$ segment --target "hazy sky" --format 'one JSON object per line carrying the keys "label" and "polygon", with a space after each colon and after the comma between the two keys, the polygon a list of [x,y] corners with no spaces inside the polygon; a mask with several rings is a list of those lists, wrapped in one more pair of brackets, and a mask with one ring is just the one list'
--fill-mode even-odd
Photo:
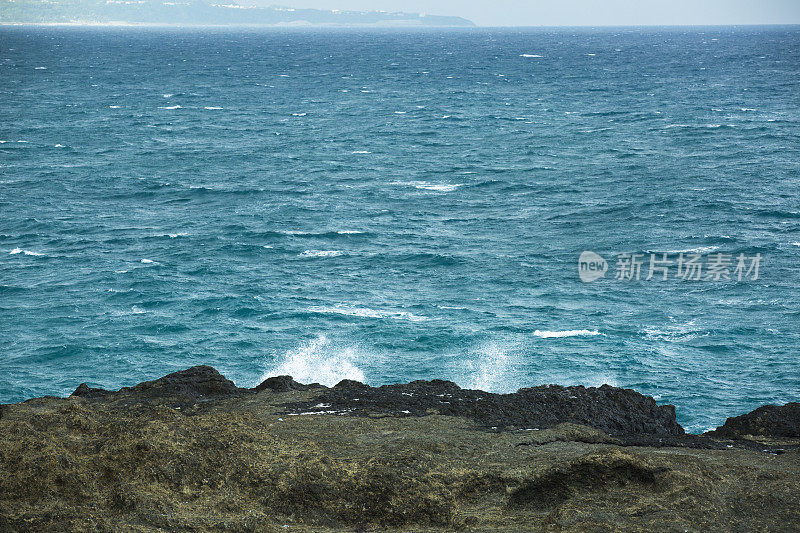
{"label": "hazy sky", "polygon": [[428,2],[417,0],[281,0],[274,3],[293,6],[324,9],[401,11],[464,16],[479,25],[666,25],[701,24],[800,24],[800,0],[501,0],[464,2],[455,0]]}

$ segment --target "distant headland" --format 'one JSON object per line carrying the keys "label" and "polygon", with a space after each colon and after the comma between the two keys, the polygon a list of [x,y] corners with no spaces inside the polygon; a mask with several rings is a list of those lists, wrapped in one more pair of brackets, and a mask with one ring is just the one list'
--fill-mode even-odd
{"label": "distant headland", "polygon": [[414,13],[375,11],[351,11],[303,9],[271,5],[262,5],[256,0],[227,0],[217,3],[213,0],[180,1],[148,0],[0,0],[0,24],[64,24],[87,25],[161,25],[219,26],[240,25],[279,26],[384,27],[465,27],[474,26],[473,22],[457,16],[443,16]]}

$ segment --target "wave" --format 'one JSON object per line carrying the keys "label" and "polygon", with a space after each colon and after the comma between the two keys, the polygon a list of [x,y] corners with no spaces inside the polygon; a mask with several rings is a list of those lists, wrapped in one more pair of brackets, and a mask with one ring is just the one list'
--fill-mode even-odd
{"label": "wave", "polygon": [[330,231],[319,231],[283,230],[260,232],[260,236],[290,236],[299,237],[322,238],[332,238],[348,235],[360,235],[365,233],[363,230],[343,229],[342,230]]}
{"label": "wave", "polygon": [[544,330],[545,331],[535,330],[534,335],[541,338],[558,338],[580,336],[590,336],[605,335],[596,330],[591,330],[583,329],[581,330],[550,331]]}
{"label": "wave", "polygon": [[306,250],[300,254],[299,253],[299,257],[310,258],[333,257],[341,256],[345,252],[338,250]]}
{"label": "wave", "polygon": [[332,386],[344,379],[366,382],[364,372],[356,365],[360,358],[356,351],[350,347],[340,348],[334,346],[326,336],[321,335],[316,338],[305,343],[298,348],[287,352],[280,358],[276,365],[262,375],[260,381],[279,375],[289,375],[301,383],[320,383],[327,386]]}
{"label": "wave", "polygon": [[694,320],[680,324],[664,324],[657,326],[648,326],[643,328],[639,333],[646,341],[662,341],[678,343],[690,341],[698,337],[705,337],[710,335],[710,332],[698,328]]}
{"label": "wave", "polygon": [[10,255],[14,255],[21,254],[31,256],[44,256],[44,254],[42,253],[26,250],[19,248],[15,248],[9,252]]}
{"label": "wave", "polygon": [[223,108],[224,107],[212,106],[205,106],[204,109],[207,110],[222,110]]}
{"label": "wave", "polygon": [[183,107],[179,105],[175,105],[173,106],[160,106],[159,109],[170,110],[180,109]]}
{"label": "wave", "polygon": [[535,54],[521,54],[520,57],[529,58],[542,58],[543,56]]}
{"label": "wave", "polygon": [[363,308],[344,306],[325,307],[323,306],[313,306],[307,309],[309,312],[323,314],[334,314],[357,317],[367,318],[407,320],[415,322],[427,320],[428,317],[423,316],[404,311],[384,311],[367,308]]}
{"label": "wave", "polygon": [[459,187],[463,186],[464,184],[431,183],[426,181],[408,181],[406,182],[392,182],[392,185],[407,186],[411,186],[418,189],[439,192],[453,192]]}

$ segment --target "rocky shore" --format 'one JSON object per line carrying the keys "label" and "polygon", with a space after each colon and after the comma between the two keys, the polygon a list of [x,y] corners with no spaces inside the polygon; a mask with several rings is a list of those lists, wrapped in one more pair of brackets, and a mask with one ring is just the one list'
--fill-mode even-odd
{"label": "rocky shore", "polygon": [[253,389],[240,388],[210,367],[200,366],[113,392],[80,385],[69,398],[44,397],[0,408],[0,531],[754,531],[800,531],[800,403],[764,407],[727,420],[724,425],[703,435],[687,435],[676,420],[675,409],[629,389],[539,386],[504,395],[463,389],[451,382],[437,380],[376,387],[345,380],[334,387],[300,384],[288,376],[270,378]]}

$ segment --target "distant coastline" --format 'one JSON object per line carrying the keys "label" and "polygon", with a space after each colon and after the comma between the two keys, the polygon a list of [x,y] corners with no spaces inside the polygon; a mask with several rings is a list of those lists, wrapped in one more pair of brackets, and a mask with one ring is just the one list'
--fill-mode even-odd
{"label": "distant coastline", "polygon": [[102,2],[91,0],[84,0],[74,3],[46,2],[34,0],[0,0],[0,24],[82,25],[125,26],[160,25],[179,26],[217,26],[221,27],[242,25],[272,27],[467,27],[476,25],[471,21],[457,16],[430,15],[415,13],[374,11],[350,11],[307,9],[251,4],[244,2],[215,3],[207,2],[172,2],[149,0],[111,0]]}

